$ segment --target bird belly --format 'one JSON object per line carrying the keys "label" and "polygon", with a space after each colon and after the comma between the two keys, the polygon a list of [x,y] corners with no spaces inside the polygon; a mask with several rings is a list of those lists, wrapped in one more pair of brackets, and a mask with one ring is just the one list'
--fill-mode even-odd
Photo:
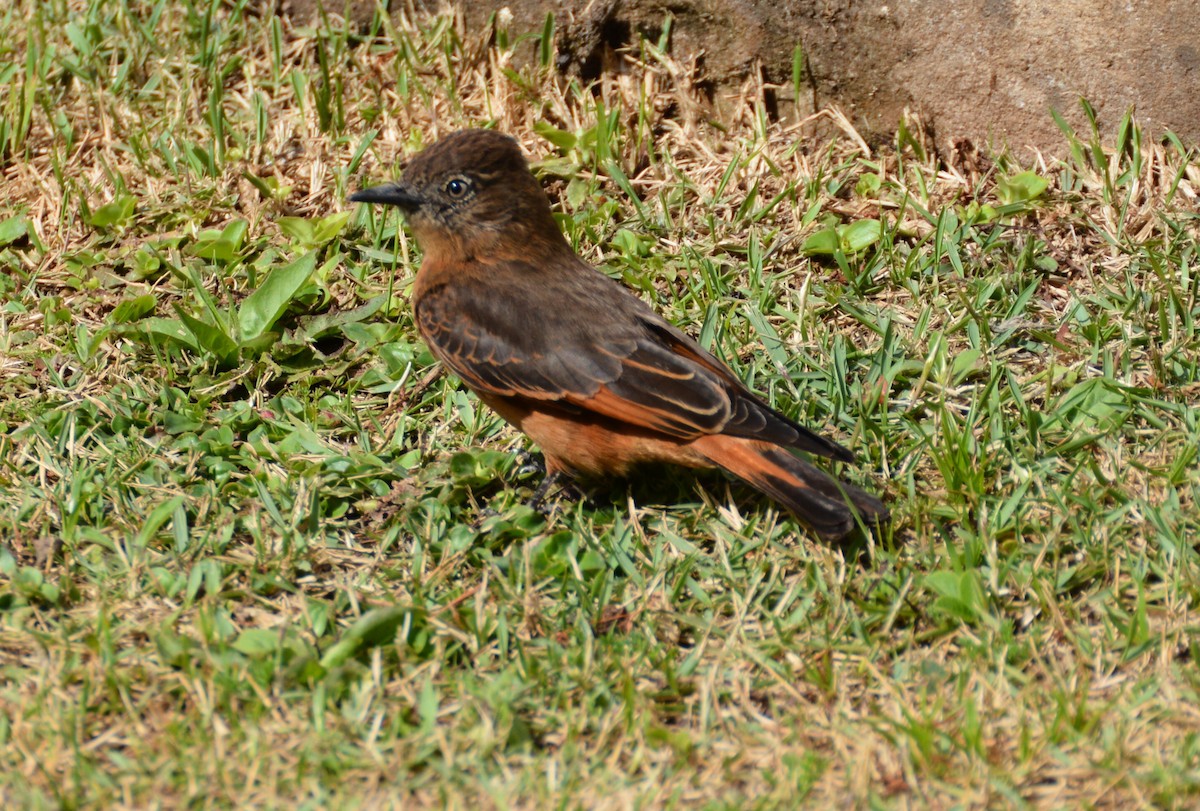
{"label": "bird belly", "polygon": [[712,463],[692,447],[692,441],[672,438],[635,426],[585,412],[577,413],[564,410],[552,404],[479,394],[480,398],[508,422],[531,438],[544,451],[547,473],[560,472],[576,476],[624,476],[636,465],[646,463],[669,463],[698,468],[712,468]]}

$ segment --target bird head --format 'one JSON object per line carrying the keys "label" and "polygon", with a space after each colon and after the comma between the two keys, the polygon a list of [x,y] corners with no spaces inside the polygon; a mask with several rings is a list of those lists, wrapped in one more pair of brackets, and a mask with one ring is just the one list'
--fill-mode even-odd
{"label": "bird head", "polygon": [[449,260],[481,259],[523,251],[532,241],[564,243],[551,212],[549,201],[530,169],[517,141],[509,136],[490,130],[462,130],[445,137],[415,156],[407,165],[399,181],[358,191],[348,198],[354,202],[395,205],[405,214],[414,235],[426,254]]}

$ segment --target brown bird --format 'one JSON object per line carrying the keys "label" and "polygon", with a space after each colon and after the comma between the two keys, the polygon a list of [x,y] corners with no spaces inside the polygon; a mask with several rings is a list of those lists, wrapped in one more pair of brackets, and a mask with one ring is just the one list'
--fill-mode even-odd
{"label": "brown bird", "polygon": [[638,463],[665,462],[696,468],[722,468],[778,501],[823,538],[840,539],[856,527],[856,518],[869,528],[887,521],[889,511],[878,498],[829,475],[793,453],[792,449],[849,462],[854,454],[773,409],[743,385],[727,367],[629,291],[578,257],[560,232],[548,200],[514,139],[496,131],[464,130],[445,137],[410,160],[399,182],[362,190],[350,196],[351,201],[395,205],[403,211],[424,256],[412,290],[418,330],[435,355],[491,408],[542,447],[549,484],[563,477],[623,475]]}

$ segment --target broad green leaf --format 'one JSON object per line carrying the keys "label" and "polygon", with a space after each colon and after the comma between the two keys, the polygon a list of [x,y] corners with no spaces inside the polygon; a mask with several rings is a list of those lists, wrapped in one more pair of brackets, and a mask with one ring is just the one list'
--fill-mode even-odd
{"label": "broad green leaf", "polygon": [[421,722],[420,729],[427,734],[436,727],[439,710],[439,700],[431,677],[427,677],[424,682],[418,695],[417,710]]}
{"label": "broad green leaf", "polygon": [[925,587],[939,595],[932,605],[934,611],[947,615],[967,624],[973,624],[980,620],[984,606],[982,592],[974,574],[970,572],[957,573],[945,571],[936,571],[925,576]]}
{"label": "broad green leaf", "polygon": [[883,223],[876,219],[862,219],[838,229],[842,248],[846,254],[856,254],[875,244],[883,237]]}
{"label": "broad green leaf", "polygon": [[168,434],[177,435],[188,433],[194,433],[202,429],[204,424],[200,419],[192,415],[175,411],[167,411],[162,415],[163,425]]}
{"label": "broad green leaf", "polygon": [[611,241],[612,245],[617,248],[625,257],[645,257],[649,255],[652,242],[650,238],[640,236],[627,229],[621,228],[616,232]]}
{"label": "broad green leaf", "polygon": [[962,219],[969,224],[981,224],[993,222],[1000,216],[999,211],[993,206],[989,204],[982,204],[976,201],[971,201],[962,211]]}
{"label": "broad green leaf", "polygon": [[253,340],[271,328],[287,308],[296,294],[309,278],[315,268],[316,252],[312,251],[286,266],[274,268],[267,276],[260,287],[243,302],[238,313],[240,334],[243,341]]}
{"label": "broad green leaf", "polygon": [[362,615],[345,633],[339,641],[329,648],[321,660],[321,666],[328,668],[338,666],[355,654],[362,647],[375,647],[393,642],[396,638],[397,632],[407,616],[416,614],[412,609],[395,606],[386,606],[373,609]]}
{"label": "broad green leaf", "polygon": [[983,353],[981,349],[974,348],[967,349],[956,355],[953,361],[951,371],[951,380],[953,384],[958,384],[971,372],[977,368],[978,362]]}
{"label": "broad green leaf", "polygon": [[17,562],[6,544],[0,547],[0,573],[6,577],[11,578],[17,570]]}
{"label": "broad green leaf", "polygon": [[566,191],[566,196],[569,206],[573,209],[579,209],[587,198],[588,192],[588,187],[586,183],[576,178],[572,178],[568,183]]}
{"label": "broad green leaf", "polygon": [[839,246],[838,234],[834,228],[825,228],[809,236],[803,244],[801,249],[804,254],[809,256],[820,255],[831,255],[838,250]]}
{"label": "broad green leaf", "polygon": [[93,211],[87,219],[88,223],[94,227],[101,228],[108,228],[124,225],[132,216],[136,207],[136,199],[130,195],[120,195],[111,202]]}
{"label": "broad green leaf", "polygon": [[140,281],[156,275],[162,270],[162,261],[158,255],[144,248],[139,248],[133,256],[133,267],[128,274],[128,278],[134,281]]}
{"label": "broad green leaf", "polygon": [[317,245],[322,245],[336,238],[341,232],[351,216],[352,212],[347,210],[339,212],[317,219],[314,223],[314,238]]}
{"label": "broad green leaf", "polygon": [[148,293],[132,298],[124,299],[112,310],[111,319],[113,323],[127,323],[141,319],[154,310],[158,299],[152,294]]}
{"label": "broad green leaf", "polygon": [[1035,173],[1027,171],[999,181],[996,186],[996,194],[1001,203],[1006,205],[1031,201],[1042,195],[1048,187],[1049,182]]}
{"label": "broad green leaf", "polygon": [[290,239],[305,245],[311,245],[315,240],[315,228],[313,222],[307,218],[297,217],[280,217],[275,221],[281,231]]}
{"label": "broad green leaf", "polygon": [[140,329],[149,335],[167,338],[178,342],[186,346],[193,351],[199,352],[200,348],[193,333],[179,320],[153,317],[142,320],[138,325]]}
{"label": "broad green leaf", "polygon": [[6,219],[0,222],[0,247],[8,245],[24,237],[28,232],[28,219],[23,216],[14,216]]}
{"label": "broad green leaf", "polygon": [[572,149],[576,146],[577,140],[576,136],[569,132],[559,129],[548,123],[543,121],[539,121],[534,124],[534,130],[537,134],[557,147],[562,151],[568,151]]}
{"label": "broad green leaf", "polygon": [[324,313],[301,320],[300,326],[296,331],[296,339],[308,343],[327,334],[363,321],[376,314],[387,301],[387,294],[381,294],[354,308],[330,313]]}
{"label": "broad green leaf", "polygon": [[213,261],[228,262],[233,261],[237,256],[243,244],[248,225],[245,220],[237,219],[228,224],[224,229],[206,229],[198,234],[196,242],[192,247],[192,254]]}
{"label": "broad green leaf", "polygon": [[272,656],[278,651],[281,645],[281,636],[278,630],[262,628],[250,628],[241,632],[231,645],[235,650],[252,657]]}
{"label": "broad green leaf", "polygon": [[285,199],[294,188],[290,185],[281,185],[280,181],[274,176],[259,177],[249,172],[241,173],[259,192],[264,199],[273,200]]}
{"label": "broad green leaf", "polygon": [[177,507],[184,502],[184,496],[175,496],[154,508],[137,534],[134,542],[137,547],[144,548],[167,520],[171,519]]}
{"label": "broad green leaf", "polygon": [[341,211],[322,218],[312,219],[293,217],[282,217],[277,220],[277,224],[286,236],[294,243],[307,248],[322,246],[337,237],[342,231],[352,212]]}
{"label": "broad green leaf", "polygon": [[867,197],[872,196],[878,192],[883,182],[878,174],[872,172],[868,172],[861,175],[855,186],[855,191],[857,195]]}
{"label": "broad green leaf", "polygon": [[176,310],[184,324],[193,335],[200,348],[212,354],[221,366],[230,366],[236,357],[238,350],[238,344],[219,327],[202,321],[176,306]]}
{"label": "broad green leaf", "polygon": [[1059,423],[1077,429],[1108,431],[1123,423],[1131,415],[1132,405],[1128,389],[1115,381],[1103,378],[1090,378],[1076,384],[1053,405],[1049,423]]}

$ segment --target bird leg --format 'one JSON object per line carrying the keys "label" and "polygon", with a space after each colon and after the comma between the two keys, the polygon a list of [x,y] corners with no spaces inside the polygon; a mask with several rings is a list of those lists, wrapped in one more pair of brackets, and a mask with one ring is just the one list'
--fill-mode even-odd
{"label": "bird leg", "polygon": [[560,470],[556,470],[547,474],[540,485],[536,489],[528,503],[528,507],[546,516],[545,502],[552,489],[558,487],[558,494],[572,494],[578,497],[578,492],[570,482],[570,476]]}

